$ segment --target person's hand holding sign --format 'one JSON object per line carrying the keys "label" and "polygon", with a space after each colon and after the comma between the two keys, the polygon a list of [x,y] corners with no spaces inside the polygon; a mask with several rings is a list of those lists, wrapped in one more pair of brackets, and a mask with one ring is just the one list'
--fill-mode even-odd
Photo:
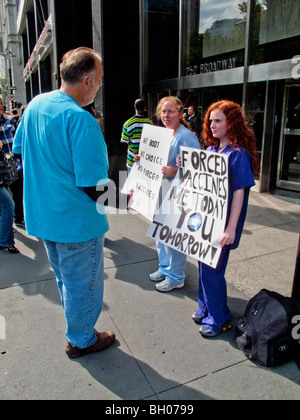
{"label": "person's hand holding sign", "polygon": [[177,173],[178,169],[170,165],[169,165],[162,167],[162,172],[164,176],[164,177],[168,178],[175,177]]}

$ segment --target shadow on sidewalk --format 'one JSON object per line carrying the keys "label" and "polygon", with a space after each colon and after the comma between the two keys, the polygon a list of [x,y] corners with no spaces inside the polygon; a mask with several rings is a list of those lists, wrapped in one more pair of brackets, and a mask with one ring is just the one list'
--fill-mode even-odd
{"label": "shadow on sidewalk", "polygon": [[[267,227],[272,227],[283,230],[291,232],[295,232],[295,225],[300,225],[300,212],[288,211],[290,210],[284,211],[279,209],[268,207],[269,206],[264,207],[260,206],[250,203],[248,207],[247,218],[246,222],[256,225]],[[251,231],[244,231],[244,233],[251,234]]]}
{"label": "shadow on sidewalk", "polygon": [[[122,400],[138,400],[151,399],[153,400],[166,399],[187,400],[213,400],[210,397],[188,386],[166,378],[160,374],[148,364],[126,353],[119,348],[119,343],[117,340],[109,354],[107,353],[104,359],[100,353],[74,360],[90,373],[92,377],[103,386],[108,389],[115,395]],[[163,396],[165,392],[171,392],[167,396]],[[172,399],[172,392],[174,396]]]}

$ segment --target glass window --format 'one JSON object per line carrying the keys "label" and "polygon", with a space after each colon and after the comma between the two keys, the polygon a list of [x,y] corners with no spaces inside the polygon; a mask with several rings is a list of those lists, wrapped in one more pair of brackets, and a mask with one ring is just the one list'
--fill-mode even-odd
{"label": "glass window", "polygon": [[36,3],[36,11],[37,19],[36,23],[38,32],[38,37],[40,36],[44,28],[49,16],[48,13],[48,7],[47,0],[42,0]]}
{"label": "glass window", "polygon": [[178,76],[179,24],[179,0],[144,0],[144,78],[145,83],[175,78]]}
{"label": "glass window", "polygon": [[300,4],[299,0],[287,0],[283,1],[273,0],[255,0],[255,11],[253,25],[252,48],[252,64],[256,64],[266,62],[270,62],[292,58],[295,55],[299,54],[300,40],[300,28],[299,24],[300,18]]}
{"label": "glass window", "polygon": [[280,172],[279,179],[296,183],[300,183],[300,104],[299,100],[300,96],[300,86],[293,86],[291,87],[287,87],[286,92],[286,99],[284,119],[285,119],[283,128],[282,139],[282,150]]}
{"label": "glass window", "polygon": [[189,106],[193,106],[195,109],[195,113],[198,120],[199,125],[197,134],[199,138],[202,148],[205,148],[205,146],[201,136],[202,127],[207,110],[212,103],[220,100],[225,98],[236,102],[241,103],[242,101],[243,89],[242,85],[227,85],[223,86],[213,87],[209,87],[198,89],[181,90],[181,99],[184,104],[185,113],[187,114]]}
{"label": "glass window", "polygon": [[300,28],[299,24],[300,14],[300,4],[299,0],[287,0],[279,2],[276,0],[262,0],[257,2],[261,7],[260,14],[261,12],[260,31],[259,41],[260,45],[284,39],[300,35]]}
{"label": "glass window", "polygon": [[228,0],[220,2],[219,0],[190,0],[184,3],[184,34],[183,38],[184,64],[185,69],[187,75],[217,71],[243,66],[244,62],[245,36],[247,13],[247,2],[242,2],[239,0]]}
{"label": "glass window", "polygon": [[260,158],[262,154],[262,147],[264,128],[264,115],[265,105],[266,89],[266,85],[265,81],[260,83],[253,83],[248,85],[247,96],[247,102],[246,113],[248,117],[249,123],[255,132],[257,148]]}

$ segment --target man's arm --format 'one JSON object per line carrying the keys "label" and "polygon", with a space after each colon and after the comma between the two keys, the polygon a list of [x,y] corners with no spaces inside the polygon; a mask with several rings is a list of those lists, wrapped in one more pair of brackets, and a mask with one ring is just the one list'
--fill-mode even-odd
{"label": "man's arm", "polygon": [[90,198],[97,203],[104,206],[109,206],[114,207],[118,209],[127,209],[129,204],[130,199],[132,198],[133,192],[132,190],[128,195],[122,193],[119,188],[118,189],[112,181],[108,184],[100,185],[101,186],[88,187],[82,188]]}

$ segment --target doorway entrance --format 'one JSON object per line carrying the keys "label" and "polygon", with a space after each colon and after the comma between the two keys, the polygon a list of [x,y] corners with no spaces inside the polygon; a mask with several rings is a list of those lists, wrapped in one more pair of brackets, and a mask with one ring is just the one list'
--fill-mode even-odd
{"label": "doorway entrance", "polygon": [[282,126],[281,134],[279,160],[278,165],[278,172],[277,187],[295,191],[300,191],[300,85],[288,85],[285,87],[284,98],[284,102]]}

